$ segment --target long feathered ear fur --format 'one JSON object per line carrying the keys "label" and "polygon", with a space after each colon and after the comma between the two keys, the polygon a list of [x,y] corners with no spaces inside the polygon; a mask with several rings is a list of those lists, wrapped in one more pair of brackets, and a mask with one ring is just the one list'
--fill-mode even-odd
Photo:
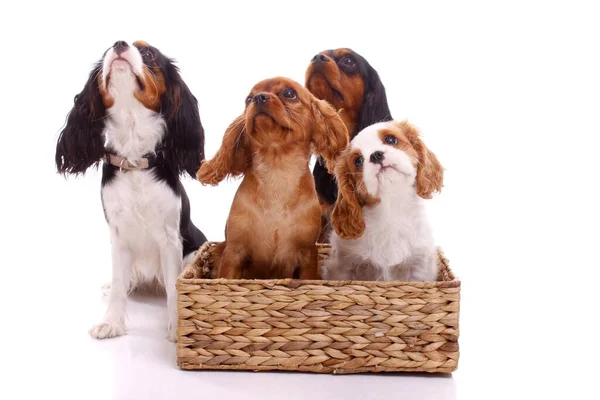
{"label": "long feathered ear fur", "polygon": [[365,128],[375,123],[388,121],[392,120],[391,113],[389,108],[385,89],[376,70],[365,60],[366,70],[362,75],[365,80],[364,85],[364,93],[360,111],[355,129],[355,131],[351,134],[355,135]]}
{"label": "long feathered ear fur", "polygon": [[232,177],[236,177],[243,174],[246,170],[250,162],[249,158],[248,141],[246,137],[245,114],[242,114],[233,121],[227,129],[224,135],[221,147],[212,159],[207,161],[203,162],[197,173],[197,178],[201,183],[211,185],[216,185],[228,176]]}
{"label": "long feathered ear fur", "polygon": [[102,64],[98,63],[90,74],[88,80],[83,89],[74,99],[74,105],[67,117],[66,123],[59,136],[56,147],[55,160],[57,171],[62,175],[75,174],[84,174],[90,167],[98,165],[104,153],[103,120],[106,110],[99,91],[98,78]]}
{"label": "long feathered ear fur", "polygon": [[416,191],[419,196],[424,199],[431,199],[433,194],[441,191],[443,184],[443,178],[444,170],[441,164],[433,152],[429,150],[421,139],[417,129],[405,121],[399,123],[400,128],[404,131],[411,144],[418,154],[418,160],[416,182]]}
{"label": "long feathered ear fur", "polygon": [[340,154],[349,144],[349,137],[347,129],[342,119],[333,107],[325,101],[313,97],[313,101],[312,105],[315,122],[315,126],[312,137],[314,151],[325,159],[327,169],[331,174],[333,172],[336,159]]}
{"label": "long feathered ear fur", "polygon": [[178,68],[170,61],[165,71],[169,84],[161,102],[168,132],[163,141],[162,149],[165,162],[176,170],[178,174],[186,173],[194,179],[204,157],[204,130],[201,122],[197,99],[193,95],[181,77]]}
{"label": "long feathered ear fur", "polygon": [[352,239],[356,239],[362,236],[365,230],[365,225],[362,208],[356,190],[356,184],[355,177],[349,169],[346,158],[340,158],[336,164],[335,173],[338,185],[338,196],[334,206],[331,218],[331,223],[336,233],[340,238],[348,240]]}

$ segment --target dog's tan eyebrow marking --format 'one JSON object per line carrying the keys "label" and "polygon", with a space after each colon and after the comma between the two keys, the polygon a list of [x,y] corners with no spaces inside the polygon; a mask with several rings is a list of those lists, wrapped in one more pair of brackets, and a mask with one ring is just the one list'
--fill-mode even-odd
{"label": "dog's tan eyebrow marking", "polygon": [[336,57],[340,57],[352,53],[352,50],[348,48],[339,48],[341,49],[336,49],[334,52],[334,56]]}
{"label": "dog's tan eyebrow marking", "polygon": [[133,41],[133,45],[141,47],[150,47],[150,46],[147,42],[139,40],[134,42]]}
{"label": "dog's tan eyebrow marking", "polygon": [[408,143],[408,141],[405,136],[403,132],[396,130],[388,128],[383,128],[378,131],[378,135],[380,140],[383,142],[387,136],[393,136],[397,138],[399,143],[403,142]]}

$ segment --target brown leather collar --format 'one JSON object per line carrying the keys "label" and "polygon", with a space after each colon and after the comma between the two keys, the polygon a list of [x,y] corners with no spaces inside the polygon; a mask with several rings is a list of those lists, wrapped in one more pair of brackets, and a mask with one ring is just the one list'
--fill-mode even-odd
{"label": "brown leather collar", "polygon": [[133,162],[124,157],[109,153],[105,153],[105,154],[102,158],[103,162],[110,164],[119,168],[121,172],[125,172],[131,170],[138,170],[145,169],[149,168],[153,166],[148,158],[141,158],[137,161]]}

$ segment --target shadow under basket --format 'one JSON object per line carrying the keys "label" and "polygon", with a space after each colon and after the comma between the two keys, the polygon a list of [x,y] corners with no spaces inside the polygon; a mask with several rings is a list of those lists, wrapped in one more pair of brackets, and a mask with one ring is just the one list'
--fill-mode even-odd
{"label": "shadow under basket", "polygon": [[[242,370],[261,371],[276,370],[342,374],[372,372],[413,372],[450,373],[457,369],[459,354],[459,313],[460,281],[454,277],[443,254],[439,251],[439,274],[437,282],[313,281],[286,279],[264,280],[238,280],[186,278],[192,276],[210,277],[214,274],[211,255],[217,242],[207,242],[200,248],[194,261],[177,280],[178,303],[177,362],[180,368],[188,370]],[[319,244],[319,265],[323,264],[331,252],[329,245]]]}

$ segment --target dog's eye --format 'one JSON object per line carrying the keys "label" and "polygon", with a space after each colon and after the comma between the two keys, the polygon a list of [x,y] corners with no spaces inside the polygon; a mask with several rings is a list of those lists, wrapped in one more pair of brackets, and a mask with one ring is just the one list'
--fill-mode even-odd
{"label": "dog's eye", "polygon": [[245,100],[245,104],[248,105],[252,102],[252,97],[253,99],[252,95],[249,95]]}
{"label": "dog's eye", "polygon": [[142,60],[145,60],[146,62],[150,61],[154,61],[154,54],[151,49],[145,48],[141,50],[140,53],[142,56]]}
{"label": "dog's eye", "polygon": [[296,93],[293,89],[289,88],[287,88],[282,92],[282,96],[288,99],[296,99]]}
{"label": "dog's eye", "polygon": [[354,67],[356,64],[354,60],[351,57],[347,56],[343,58],[339,61],[343,64],[350,67]]}
{"label": "dog's eye", "polygon": [[393,145],[397,145],[398,143],[398,139],[394,136],[390,135],[386,135],[388,136],[385,136],[384,141],[386,144]]}
{"label": "dog's eye", "polygon": [[363,165],[363,162],[364,160],[362,156],[357,156],[354,160],[355,167],[358,169]]}

